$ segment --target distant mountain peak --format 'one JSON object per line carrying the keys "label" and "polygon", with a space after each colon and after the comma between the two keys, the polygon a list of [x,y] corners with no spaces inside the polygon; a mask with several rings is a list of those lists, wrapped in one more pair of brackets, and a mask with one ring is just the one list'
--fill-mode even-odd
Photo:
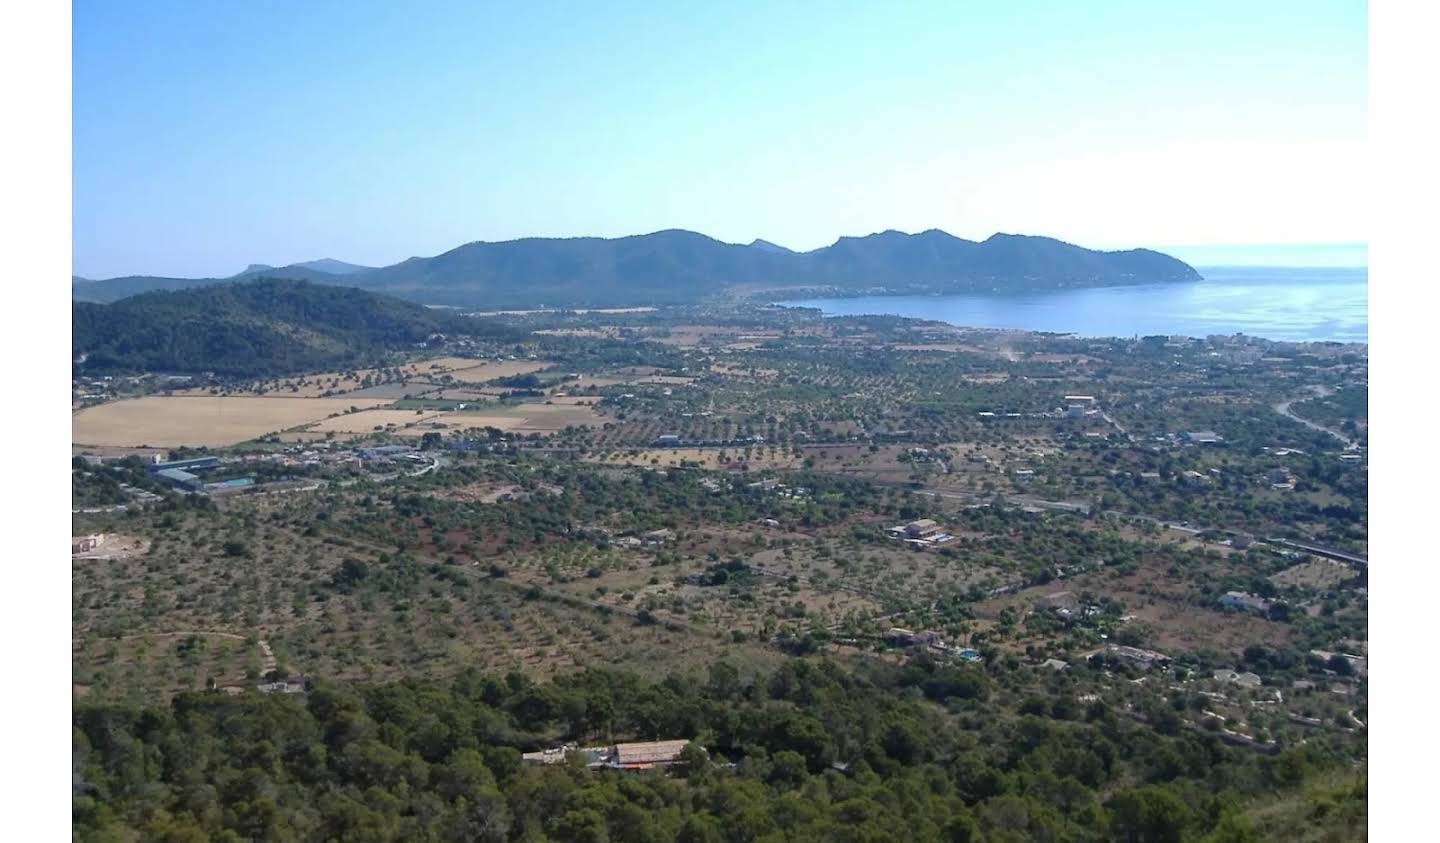
{"label": "distant mountain peak", "polygon": [[252,274],[274,270],[276,267],[267,264],[255,263],[250,264],[239,274],[242,275]]}
{"label": "distant mountain peak", "polygon": [[747,245],[751,248],[775,254],[794,254],[793,250],[787,248],[763,239],[757,238]]}
{"label": "distant mountain peak", "polygon": [[348,275],[371,270],[375,267],[359,265],[327,257],[321,259],[292,264],[291,266],[304,268],[335,275]]}

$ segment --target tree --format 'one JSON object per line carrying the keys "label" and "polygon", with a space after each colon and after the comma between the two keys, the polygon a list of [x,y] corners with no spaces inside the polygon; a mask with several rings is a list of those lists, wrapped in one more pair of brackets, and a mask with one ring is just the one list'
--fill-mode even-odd
{"label": "tree", "polygon": [[916,723],[910,720],[902,720],[889,725],[881,737],[881,746],[887,755],[902,764],[908,766],[918,763],[925,755],[927,740]]}
{"label": "tree", "polygon": [[568,811],[558,819],[554,832],[557,839],[571,843],[608,843],[609,837],[604,817],[595,809],[585,808]]}
{"label": "tree", "polygon": [[676,837],[677,843],[724,843],[725,838],[720,824],[716,818],[708,814],[691,814],[685,821]]}
{"label": "tree", "polygon": [[1156,785],[1121,791],[1106,804],[1117,838],[1130,843],[1180,843],[1189,820],[1189,810],[1181,799],[1168,787]]}
{"label": "tree", "polygon": [[732,700],[740,691],[740,682],[738,669],[728,662],[719,661],[711,664],[708,669],[709,676],[706,688],[707,695],[719,700]]}

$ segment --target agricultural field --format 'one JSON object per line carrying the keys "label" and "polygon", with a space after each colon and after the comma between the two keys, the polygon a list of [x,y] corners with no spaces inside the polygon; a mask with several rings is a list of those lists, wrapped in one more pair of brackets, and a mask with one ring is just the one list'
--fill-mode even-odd
{"label": "agricultural field", "polygon": [[211,397],[149,396],[98,405],[78,411],[72,415],[72,442],[79,446],[116,447],[222,447],[323,420],[332,415],[344,413],[355,407],[364,408],[388,403],[385,399],[369,398],[343,399],[327,398]]}
{"label": "agricultural field", "polygon": [[247,395],[301,398],[332,397],[341,395],[397,398],[407,394],[418,394],[453,382],[481,383],[498,378],[537,372],[549,367],[551,363],[538,360],[499,360],[453,357],[441,357],[417,361],[382,369],[360,369],[348,372],[324,372],[291,377],[244,381],[220,387],[193,388],[171,391],[178,396],[217,395],[243,396]]}
{"label": "agricultural field", "polygon": [[517,405],[485,407],[473,414],[468,411],[460,411],[449,415],[445,421],[468,427],[494,426],[522,433],[544,433],[557,431],[570,426],[592,426],[600,424],[600,417],[591,406],[567,403],[522,403]]}
{"label": "agricultural field", "polygon": [[326,372],[290,377],[243,381],[215,387],[186,389],[172,393],[180,396],[209,395],[304,398],[335,397],[373,388],[399,386],[418,391],[430,387],[428,381],[397,369],[360,369],[349,372]]}
{"label": "agricultural field", "polygon": [[[272,669],[370,681],[452,673],[466,666],[545,677],[559,671],[606,664],[647,664],[659,676],[700,652],[718,654],[730,645],[722,637],[635,623],[631,617],[598,613],[583,601],[566,603],[564,593],[527,597],[524,580],[497,579],[481,568],[401,558],[353,541],[315,534],[311,500],[292,498],[279,502],[254,499],[225,504],[223,510],[142,518],[136,533],[150,544],[143,556],[103,563],[78,559],[73,567],[74,673],[77,695],[134,701],[213,685],[240,687]],[[776,657],[759,648],[751,659],[772,663]],[[267,647],[276,663],[265,666]]]}
{"label": "agricultural field", "polygon": [[324,434],[329,433],[345,433],[358,434],[393,428],[403,428],[434,418],[438,413],[427,413],[423,411],[395,409],[369,409],[320,421],[309,428],[307,432]]}
{"label": "agricultural field", "polygon": [[[441,384],[459,383],[480,384],[500,378],[511,377],[539,372],[552,366],[551,362],[532,360],[489,361],[478,362],[474,360],[444,359],[427,364],[413,364],[417,375],[422,375]],[[434,367],[444,365],[454,366],[442,370]]]}
{"label": "agricultural field", "polygon": [[857,543],[843,538],[835,546],[822,542],[762,551],[749,559],[751,565],[784,578],[793,578],[821,588],[841,588],[869,596],[890,606],[922,606],[942,594],[965,594],[976,588],[987,591],[1017,582],[1016,575],[992,564],[966,559],[964,555],[914,551],[897,541]]}
{"label": "agricultural field", "polygon": [[466,402],[473,401],[484,401],[493,398],[492,392],[469,388],[442,388],[423,393],[421,397],[431,399]]}

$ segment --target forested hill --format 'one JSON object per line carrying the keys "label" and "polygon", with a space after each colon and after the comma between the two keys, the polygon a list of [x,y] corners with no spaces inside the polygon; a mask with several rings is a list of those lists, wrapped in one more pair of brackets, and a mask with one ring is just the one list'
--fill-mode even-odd
{"label": "forested hill", "polygon": [[[448,683],[414,680],[367,688],[321,683],[304,698],[195,692],[147,709],[76,702],[74,716],[72,833],[75,841],[505,841],[747,843],[751,841],[843,841],[847,843],[989,841],[1249,843],[1262,840],[1363,840],[1367,794],[1364,772],[1319,739],[1270,757],[1223,745],[1215,735],[1179,729],[1179,716],[1168,704],[1129,714],[1098,699],[1083,705],[1063,690],[1026,699],[1018,717],[986,699],[1005,695],[981,669],[912,665],[874,682],[849,677],[830,664],[795,661],[751,683],[728,663],[712,663],[706,673],[652,683],[620,672],[586,669],[538,686],[516,673],[504,678],[466,671]],[[613,737],[688,739],[677,773],[586,770],[579,758],[544,768],[522,765],[520,751],[561,742],[609,743]]]}
{"label": "forested hill", "polygon": [[386,351],[423,342],[437,333],[468,333],[476,329],[500,330],[495,326],[363,290],[284,279],[263,279],[249,282],[142,294],[110,304],[72,302],[72,354],[85,372],[132,371],[209,372],[232,376],[269,375],[363,364]]}
{"label": "forested hill", "polygon": [[[502,242],[472,242],[431,258],[414,257],[392,266],[371,269],[320,260],[266,271],[271,276],[336,282],[335,266],[345,267],[344,283],[424,303],[461,306],[556,307],[692,303],[714,295],[760,290],[825,289],[843,293],[879,289],[895,292],[941,292],[1036,291],[1074,287],[1199,280],[1196,270],[1177,259],[1151,250],[1095,251],[1050,238],[999,234],[977,243],[935,229],[916,234],[888,231],[861,237],[843,237],[831,246],[798,253],[759,239],[747,245],[725,243],[690,231],[671,230],[614,239],[587,237],[559,239],[529,238]],[[128,277],[96,281],[76,279],[71,292],[76,299],[108,301],[146,289],[212,285],[221,280]]]}

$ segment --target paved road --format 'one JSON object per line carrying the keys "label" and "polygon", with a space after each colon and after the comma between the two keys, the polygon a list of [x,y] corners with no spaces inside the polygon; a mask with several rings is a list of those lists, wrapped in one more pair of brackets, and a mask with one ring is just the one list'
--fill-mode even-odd
{"label": "paved road", "polygon": [[1136,437],[1106,412],[1102,410],[1098,413],[1105,421],[1111,425],[1131,443],[1136,443]]}
{"label": "paved road", "polygon": [[1368,566],[1368,557],[1333,548],[1306,542],[1302,542],[1279,538],[1271,538],[1270,542],[1294,549],[1357,565]]}
{"label": "paved road", "polygon": [[1333,391],[1325,387],[1314,387],[1315,395],[1289,399],[1273,405],[1273,409],[1280,414],[1318,432],[1323,432],[1346,444],[1346,450],[1358,450],[1359,446],[1358,442],[1352,440],[1340,432],[1294,414],[1290,409],[1292,404],[1310,397],[1324,397],[1330,395]]}

